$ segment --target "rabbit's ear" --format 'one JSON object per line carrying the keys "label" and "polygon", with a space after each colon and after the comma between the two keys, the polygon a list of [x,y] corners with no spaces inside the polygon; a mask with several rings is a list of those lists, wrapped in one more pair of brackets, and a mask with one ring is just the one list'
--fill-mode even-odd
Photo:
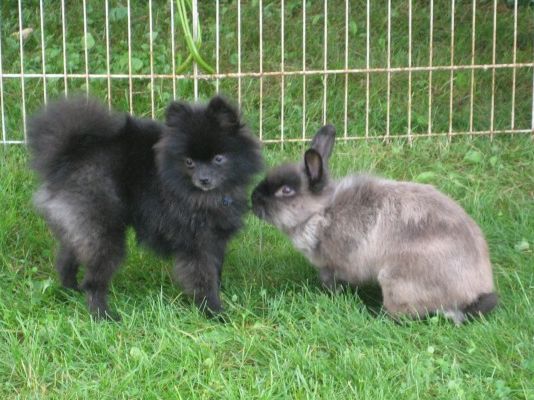
{"label": "rabbit's ear", "polygon": [[332,151],[334,145],[336,129],[333,125],[328,124],[319,129],[319,130],[315,135],[313,139],[311,144],[311,148],[318,152],[322,159],[324,163],[327,163]]}
{"label": "rabbit's ear", "polygon": [[310,149],[305,152],[304,158],[305,164],[305,170],[309,180],[310,188],[314,191],[320,190],[322,188],[324,175],[323,162],[321,155],[314,149]]}

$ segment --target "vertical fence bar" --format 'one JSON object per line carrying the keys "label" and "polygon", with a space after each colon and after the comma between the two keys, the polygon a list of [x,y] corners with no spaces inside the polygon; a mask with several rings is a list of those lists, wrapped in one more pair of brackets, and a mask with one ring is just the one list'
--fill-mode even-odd
{"label": "vertical fence bar", "polygon": [[450,64],[451,68],[450,73],[449,96],[449,118],[448,137],[449,142],[452,137],[453,111],[453,103],[454,81],[454,70],[452,69],[454,66],[454,58],[455,36],[455,0],[451,0],[451,31],[450,54]]}
{"label": "vertical fence bar", "polygon": [[534,138],[534,69],[533,67],[532,84],[532,102],[531,121],[531,134],[533,140]]}
{"label": "vertical fence bar", "polygon": [[[263,4],[262,0],[259,0],[259,65],[260,75],[259,88],[260,92],[259,97],[259,139],[263,141]],[[218,69],[218,59],[217,61],[217,71]]]}
{"label": "vertical fence bar", "polygon": [[[432,69],[430,69],[428,76],[428,128],[427,132],[429,136],[432,132],[432,80],[433,76],[432,75]],[[433,64],[433,23],[434,15],[433,17],[434,11],[434,0],[430,0],[430,16],[429,39],[429,68],[431,68]]]}
{"label": "vertical fence bar", "polygon": [[18,0],[19,25],[19,47],[20,71],[21,75],[20,79],[21,87],[22,113],[23,125],[24,141],[26,141],[26,114],[25,91],[24,68],[24,62],[23,39],[23,25],[22,21],[23,17],[22,10],[22,0]]}
{"label": "vertical fence bar", "polygon": [[152,0],[148,0],[149,14],[149,47],[150,69],[150,88],[151,110],[151,116],[154,120],[155,116],[155,103],[154,94],[155,90],[154,85],[154,72],[153,49],[153,27],[152,4]]}
{"label": "vertical fence bar", "polygon": [[65,0],[61,0],[62,27],[62,36],[63,58],[63,67],[64,87],[64,91],[65,95],[68,95],[68,83],[67,76],[68,78],[67,69],[67,62],[66,39],[66,19],[65,4]]}
{"label": "vertical fence bar", "polygon": [[170,13],[171,35],[171,53],[172,61],[171,59],[172,77],[172,83],[173,99],[176,99],[176,62],[175,39],[175,31],[174,8],[174,0],[170,0]]}
{"label": "vertical fence bar", "polygon": [[[192,19],[193,39],[195,43],[198,41],[198,4],[197,0],[192,0]],[[196,102],[199,96],[198,91],[198,66],[195,60],[193,63],[194,93],[194,98]]]}
{"label": "vertical fence bar", "polygon": [[475,75],[475,67],[474,69],[475,61],[476,37],[476,1],[478,0],[473,0],[472,5],[472,25],[471,48],[471,69],[470,92],[470,107],[469,128],[469,132],[472,133],[474,128],[473,124],[474,114],[474,97]]}
{"label": "vertical fence bar", "polygon": [[408,109],[407,130],[408,138],[410,145],[412,142],[412,127],[411,123],[412,115],[412,73],[411,69],[412,65],[412,0],[409,0],[409,10],[408,39],[408,64],[409,68],[408,75]]}
{"label": "vertical fence bar", "polygon": [[132,70],[132,60],[131,37],[131,13],[130,0],[127,0],[127,33],[128,39],[127,37],[128,47],[128,72],[129,94],[129,105],[130,113],[133,114],[133,93]]}
{"label": "vertical fence bar", "polygon": [[[4,98],[3,75],[3,70],[2,47],[2,29],[0,29],[0,109],[1,123],[2,137],[2,141],[6,146],[6,139],[7,141],[6,132],[5,121]],[[2,14],[2,10],[0,7],[0,22],[3,16]]]}
{"label": "vertical fence bar", "polygon": [[327,82],[328,76],[326,72],[328,64],[327,65],[328,49],[328,11],[327,0],[325,0],[324,3],[324,16],[323,14],[324,19],[323,50],[323,72],[324,70],[323,79],[323,124],[326,124],[327,114]]}
{"label": "vertical fence bar", "polygon": [[494,122],[495,100],[495,82],[496,70],[495,66],[496,60],[496,42],[497,20],[497,0],[494,0],[493,7],[493,27],[492,50],[492,62],[493,66],[492,71],[491,101],[490,126],[490,139],[493,140]]}
{"label": "vertical fence bar", "polygon": [[87,36],[87,25],[86,4],[86,0],[82,0],[83,14],[83,20],[84,42],[84,52],[85,74],[85,79],[86,93],[89,94],[89,64],[88,59]]}
{"label": "vertical fence bar", "polygon": [[238,61],[237,65],[238,69],[238,104],[241,105],[242,84],[241,77],[241,0],[237,0],[237,4],[238,20],[237,24],[238,42]]}
{"label": "vertical fence bar", "polygon": [[106,63],[107,85],[108,108],[111,109],[112,100],[111,84],[110,58],[110,37],[109,14],[109,5],[108,0],[105,0],[105,21],[106,25],[105,29],[106,51]]}
{"label": "vertical fence bar", "polygon": [[[348,32],[349,34],[349,0],[345,0],[345,61],[344,65],[347,72],[348,68],[348,46],[349,42],[348,41],[349,37]],[[347,131],[348,97],[348,73],[346,72],[345,71],[344,101],[344,138],[347,139]]]}
{"label": "vertical fence bar", "polygon": [[39,4],[40,12],[40,16],[41,38],[41,58],[42,62],[43,84],[43,100],[46,105],[47,102],[47,89],[46,68],[45,45],[45,37],[44,33],[45,29],[44,20],[44,9],[43,0],[40,0]]}
{"label": "vertical fence bar", "polygon": [[387,96],[386,119],[386,141],[390,135],[390,106],[391,84],[391,24],[391,0],[388,0],[387,21]]}
{"label": "vertical fence bar", "polygon": [[515,111],[516,89],[516,69],[515,65],[517,60],[517,22],[518,4],[518,0],[514,0],[514,19],[513,42],[513,60],[512,62],[514,66],[512,68],[512,97],[511,102],[512,100],[511,109],[511,130],[515,130]]}
{"label": "vertical fence bar", "polygon": [[366,7],[366,70],[366,100],[365,123],[365,136],[367,140],[369,136],[369,122],[370,100],[370,71],[369,73],[370,65],[370,0],[367,0]]}
{"label": "vertical fence bar", "polygon": [[280,70],[282,74],[281,77],[281,127],[280,125],[281,133],[281,145],[283,149],[284,143],[284,123],[285,93],[285,79],[284,75],[285,67],[285,31],[284,20],[285,8],[285,4],[284,0],[281,0],[281,12],[280,10],[281,18],[281,59]]}
{"label": "vertical fence bar", "polygon": [[215,81],[216,90],[217,94],[219,91],[220,81],[219,76],[218,76],[220,72],[219,65],[219,58],[220,36],[220,6],[219,1],[221,0],[216,0],[216,49],[215,47],[216,55],[216,73],[217,77]]}
{"label": "vertical fence bar", "polygon": [[[306,70],[306,0],[303,0],[303,4],[302,19],[302,71],[305,72]],[[306,76],[307,75],[303,74],[302,79],[303,84],[302,91],[302,131],[301,136],[304,141],[306,137]]]}

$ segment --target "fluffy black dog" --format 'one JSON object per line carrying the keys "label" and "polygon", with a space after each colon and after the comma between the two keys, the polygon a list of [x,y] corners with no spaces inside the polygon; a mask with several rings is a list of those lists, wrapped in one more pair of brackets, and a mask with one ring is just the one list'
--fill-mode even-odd
{"label": "fluffy black dog", "polygon": [[[197,304],[210,315],[222,311],[219,289],[226,244],[242,225],[242,217],[247,208],[246,190],[251,178],[263,167],[259,142],[251,135],[241,120],[238,111],[224,99],[218,96],[211,99],[207,105],[192,105],[180,102],[172,102],[167,109],[165,124],[124,114],[111,113],[96,101],[85,98],[66,99],[50,104],[30,121],[28,134],[29,144],[33,157],[33,166],[43,181],[34,198],[36,207],[42,213],[60,242],[56,265],[62,284],[66,287],[86,291],[89,310],[96,317],[114,318],[118,317],[108,309],[107,298],[109,283],[125,254],[125,234],[128,227],[133,226],[139,241],[163,255],[176,256],[176,275],[185,293],[191,295]],[[77,272],[81,263],[86,267],[82,284],[78,287]]]}

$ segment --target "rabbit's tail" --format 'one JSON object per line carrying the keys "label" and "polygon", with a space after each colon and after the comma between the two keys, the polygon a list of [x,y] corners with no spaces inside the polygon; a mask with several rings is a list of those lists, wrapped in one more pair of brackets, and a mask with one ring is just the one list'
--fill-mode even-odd
{"label": "rabbit's tail", "polygon": [[467,321],[488,313],[494,309],[498,303],[499,299],[498,295],[493,292],[489,293],[484,293],[478,296],[476,300],[462,309],[453,309],[443,310],[442,315],[453,321],[456,325],[460,325]]}
{"label": "rabbit's tail", "polygon": [[484,293],[480,295],[474,302],[466,306],[462,311],[466,316],[470,318],[489,313],[491,311],[496,307],[499,301],[499,296],[494,292],[489,293]]}

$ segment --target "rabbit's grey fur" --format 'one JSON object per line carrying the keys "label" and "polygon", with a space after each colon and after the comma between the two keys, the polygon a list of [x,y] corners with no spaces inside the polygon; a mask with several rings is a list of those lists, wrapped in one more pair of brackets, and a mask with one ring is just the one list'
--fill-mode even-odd
{"label": "rabbit's grey fur", "polygon": [[459,325],[468,316],[489,312],[497,303],[487,245],[481,230],[459,205],[432,186],[408,182],[399,182],[366,175],[352,175],[335,182],[328,177],[327,164],[334,142],[335,129],[329,125],[322,128],[315,137],[311,149],[306,152],[303,163],[278,166],[255,189],[252,198],[255,213],[280,229],[290,237],[293,243],[319,270],[321,280],[327,288],[333,289],[337,283],[345,282],[355,285],[378,282],[382,291],[385,309],[393,316],[418,316],[441,312]]}

